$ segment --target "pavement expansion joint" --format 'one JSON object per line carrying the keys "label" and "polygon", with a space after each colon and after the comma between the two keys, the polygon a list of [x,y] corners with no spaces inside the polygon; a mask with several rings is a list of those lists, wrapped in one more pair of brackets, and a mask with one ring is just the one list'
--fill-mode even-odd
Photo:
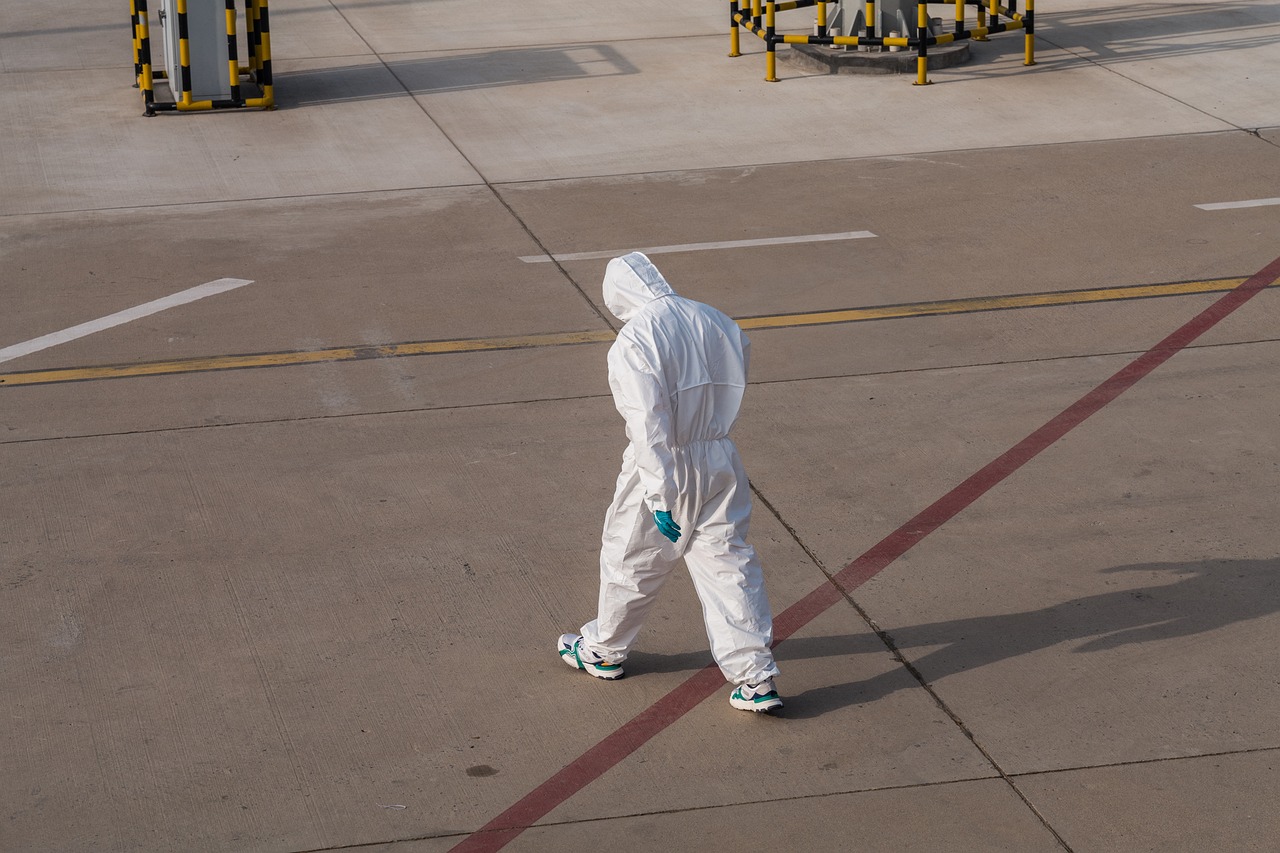
{"label": "pavement expansion joint", "polygon": [[1244,755],[1263,754],[1271,752],[1280,752],[1280,746],[1265,746],[1173,756],[1166,756],[1132,760],[1079,765],[1039,770],[1011,773],[1011,778],[1017,779],[1084,771],[1132,767]]}
{"label": "pavement expansion joint", "polygon": [[191,201],[59,209],[24,212],[0,213],[0,220],[23,218],[52,217],[80,214],[107,213],[125,213],[133,211],[150,211],[179,210],[215,206],[354,197],[419,192],[465,188],[477,188],[487,186],[482,180],[464,182],[413,186],[406,186],[325,192],[225,198],[205,198]]}

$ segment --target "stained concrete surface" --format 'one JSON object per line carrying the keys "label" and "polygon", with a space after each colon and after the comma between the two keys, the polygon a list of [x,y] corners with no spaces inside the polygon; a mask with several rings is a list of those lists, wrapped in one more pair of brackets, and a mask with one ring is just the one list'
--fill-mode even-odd
{"label": "stained concrete surface", "polygon": [[[996,37],[923,89],[896,78],[764,77],[759,44],[728,60],[723,9],[663,3],[638,21],[630,9],[581,10],[558,0],[476,9],[454,0],[282,0],[271,7],[280,110],[143,118],[131,77],[127,22],[97,0],[77,0],[56,19],[45,4],[21,0],[3,11],[0,188],[0,348],[225,276],[254,284],[0,364],[0,372],[612,328],[597,294],[604,261],[525,264],[526,255],[863,230],[874,239],[655,255],[678,289],[744,317],[962,298],[1248,277],[1279,253],[1280,207],[1201,211],[1195,204],[1276,196],[1280,116],[1261,70],[1275,62],[1280,23],[1265,2],[1039,5],[1037,67],[1023,68],[1020,35]],[[624,441],[595,343],[0,388],[0,585],[9,617],[1,629],[0,848],[22,850],[447,851],[709,662],[697,605],[685,575],[672,580],[621,682],[606,685],[567,670],[550,651],[556,635],[590,618],[599,525]],[[1276,291],[1262,293],[777,647],[787,709],[765,719],[734,712],[717,693],[541,819],[507,848],[918,850],[1266,850],[1274,837],[1277,673],[1266,652],[1280,629],[1276,523]],[[736,433],[759,499],[752,529],[778,613],[1220,297],[1204,295],[754,331],[753,386]],[[783,15],[783,27],[805,30],[804,12]]]}

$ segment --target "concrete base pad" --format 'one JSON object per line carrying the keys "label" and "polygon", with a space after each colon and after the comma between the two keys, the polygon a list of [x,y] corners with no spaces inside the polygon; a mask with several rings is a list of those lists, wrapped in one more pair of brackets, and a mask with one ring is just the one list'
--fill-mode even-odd
{"label": "concrete base pad", "polygon": [[[778,57],[802,70],[835,74],[900,74],[916,72],[918,55],[912,50],[904,50],[896,52],[847,50],[819,45],[792,45],[790,50],[779,51]],[[970,57],[969,43],[966,41],[930,49],[927,55],[928,67],[932,69],[952,67],[966,63]]]}

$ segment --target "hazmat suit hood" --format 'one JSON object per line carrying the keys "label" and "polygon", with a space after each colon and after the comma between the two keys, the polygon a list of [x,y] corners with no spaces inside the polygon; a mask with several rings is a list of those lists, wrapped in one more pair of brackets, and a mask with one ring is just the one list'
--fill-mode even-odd
{"label": "hazmat suit hood", "polygon": [[645,255],[639,252],[633,252],[611,260],[607,266],[603,284],[603,296],[605,304],[611,313],[624,323],[636,316],[645,305],[661,297],[675,295],[674,291],[661,274]]}

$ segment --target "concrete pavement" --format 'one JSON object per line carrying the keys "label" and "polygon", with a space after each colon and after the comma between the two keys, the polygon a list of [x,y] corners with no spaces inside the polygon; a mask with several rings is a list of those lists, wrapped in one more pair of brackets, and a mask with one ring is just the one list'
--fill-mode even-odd
{"label": "concrete pavement", "polygon": [[[1023,68],[1020,35],[997,36],[922,89],[903,77],[812,76],[780,62],[781,83],[766,85],[760,44],[729,60],[723,6],[581,9],[558,0],[485,7],[451,0],[280,0],[271,6],[278,111],[141,117],[123,10],[97,0],[61,7],[19,0],[0,13],[0,289],[0,350],[227,276],[253,284],[0,363],[0,682],[0,850],[442,851],[498,837],[475,832],[518,802],[548,805],[506,850],[728,850],[751,844],[798,850],[1275,850],[1279,604],[1276,290],[1262,291],[1149,374],[961,507],[956,488],[1280,255],[1280,206],[1196,207],[1280,196],[1280,113],[1269,69],[1280,55],[1280,14],[1263,1],[1039,4],[1037,67]],[[671,582],[620,683],[577,677],[553,658],[554,637],[591,617],[600,522],[624,440],[604,379],[605,342],[566,344],[558,333],[608,334],[597,259],[530,264],[531,256],[863,231],[874,238],[669,252],[653,258],[682,293],[771,324],[754,332],[753,385],[736,434],[758,498],[751,536],[764,557],[774,611],[795,628],[777,648],[787,706],[776,718],[735,713],[719,692],[674,715],[596,779],[574,769],[637,718],[691,691],[709,657],[693,590],[683,574]],[[804,611],[806,598],[940,499],[956,512],[832,605]],[[937,316],[794,326],[803,312],[942,302]],[[959,299],[1104,289],[1104,300],[970,313]],[[1126,287],[1206,282],[1185,295],[1126,300]],[[453,341],[441,354],[388,357],[380,345]],[[271,366],[236,367],[241,354],[277,354]],[[205,359],[150,377],[147,363]],[[305,354],[340,348],[354,354],[306,364]],[[119,365],[122,378],[87,378],[101,365]],[[61,371],[41,384],[17,384],[32,371]],[[806,12],[788,12],[782,26],[806,30]]]}

